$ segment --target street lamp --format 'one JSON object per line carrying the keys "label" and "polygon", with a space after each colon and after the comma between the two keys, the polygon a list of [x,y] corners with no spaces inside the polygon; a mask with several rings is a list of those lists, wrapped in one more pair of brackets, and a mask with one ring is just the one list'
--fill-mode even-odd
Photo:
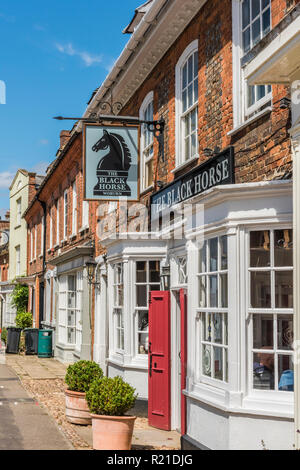
{"label": "street lamp", "polygon": [[97,279],[97,274],[95,278],[95,275],[97,263],[95,261],[91,260],[85,263],[85,266],[87,270],[87,279],[90,286],[93,285],[99,285],[100,283]]}
{"label": "street lamp", "polygon": [[165,292],[166,291],[170,289],[170,276],[171,274],[170,269],[170,265],[165,265],[161,267],[160,280],[161,278],[162,288]]}

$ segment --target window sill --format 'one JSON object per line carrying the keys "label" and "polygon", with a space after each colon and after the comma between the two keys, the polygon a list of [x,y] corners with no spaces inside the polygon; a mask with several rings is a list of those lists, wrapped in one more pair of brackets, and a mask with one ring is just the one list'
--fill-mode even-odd
{"label": "window sill", "polygon": [[193,162],[199,159],[199,155],[196,155],[196,156],[177,166],[170,172],[173,173],[173,174],[178,172],[188,166]]}
{"label": "window sill", "polygon": [[229,136],[232,136],[236,134],[255,121],[264,116],[270,113],[271,113],[273,108],[270,106],[266,108],[259,112],[255,115],[245,121],[241,124],[236,127],[226,134]]}
{"label": "window sill", "polygon": [[149,192],[154,189],[154,185],[153,184],[151,185],[146,188],[141,190],[140,196],[143,196]]}

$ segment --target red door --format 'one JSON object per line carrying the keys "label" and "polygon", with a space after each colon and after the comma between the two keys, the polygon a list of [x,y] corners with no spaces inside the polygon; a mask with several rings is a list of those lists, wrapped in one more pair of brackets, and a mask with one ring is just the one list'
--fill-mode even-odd
{"label": "red door", "polygon": [[148,400],[148,412],[149,424],[154,427],[160,429],[167,430],[171,429],[170,367],[170,292],[166,291],[156,292],[152,290],[149,305],[149,364],[148,389],[149,393]]}
{"label": "red door", "polygon": [[185,290],[181,288],[180,293],[180,299],[181,321],[181,435],[186,435],[186,397],[182,392],[186,387],[187,363],[187,294]]}

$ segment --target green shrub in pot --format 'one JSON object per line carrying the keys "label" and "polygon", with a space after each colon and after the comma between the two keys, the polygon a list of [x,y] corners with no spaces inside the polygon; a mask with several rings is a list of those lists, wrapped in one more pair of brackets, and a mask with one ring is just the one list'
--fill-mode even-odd
{"label": "green shrub in pot", "polygon": [[89,388],[92,382],[96,379],[101,379],[103,376],[103,372],[99,365],[92,361],[81,360],[73,364],[68,366],[67,371],[65,378],[65,381],[68,387],[68,390],[78,392],[85,393]]}
{"label": "green shrub in pot", "polygon": [[137,395],[134,388],[123,380],[120,376],[112,378],[105,377],[94,380],[86,394],[86,399],[91,413],[97,415],[118,416],[122,416],[134,406]]}

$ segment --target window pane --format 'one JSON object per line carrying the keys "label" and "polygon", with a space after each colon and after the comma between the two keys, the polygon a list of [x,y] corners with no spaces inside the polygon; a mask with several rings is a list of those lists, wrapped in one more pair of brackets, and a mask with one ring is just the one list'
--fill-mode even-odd
{"label": "window pane", "polygon": [[194,156],[196,153],[196,134],[194,134],[196,133],[192,134],[191,139],[191,156]]}
{"label": "window pane", "polygon": [[209,244],[210,262],[210,271],[217,271],[218,267],[218,238],[214,238],[209,240]]}
{"label": "window pane", "polygon": [[213,313],[213,342],[215,343],[222,344],[223,340],[223,330],[222,319],[223,315],[219,313],[215,313],[214,315]]}
{"label": "window pane", "polygon": [[68,292],[68,308],[75,308],[76,306],[76,293],[74,292]]}
{"label": "window pane", "polygon": [[147,331],[148,329],[148,311],[141,311],[143,312],[138,312],[138,330],[141,331]]}
{"label": "window pane", "polygon": [[192,82],[193,78],[193,55],[191,55],[188,60],[188,83]]}
{"label": "window pane", "polygon": [[191,113],[191,132],[192,132],[196,130],[197,120],[196,109],[194,109]]}
{"label": "window pane", "polygon": [[253,360],[253,383],[254,389],[267,390],[274,390],[274,355],[265,353],[255,353]]}
{"label": "window pane", "polygon": [[206,302],[206,276],[201,276],[199,279],[199,306],[203,308],[205,308],[207,307]]}
{"label": "window pane", "polygon": [[193,99],[193,84],[191,84],[188,88],[188,108],[192,106],[194,102]]}
{"label": "window pane", "polygon": [[293,348],[293,317],[290,315],[278,315],[277,319],[278,339],[278,349],[285,350],[292,350]]}
{"label": "window pane", "polygon": [[146,186],[148,187],[152,185],[153,181],[153,160],[151,160],[146,163]]}
{"label": "window pane", "polygon": [[294,376],[292,356],[284,355],[279,355],[278,358],[278,380],[279,378],[278,389],[281,391],[294,391]]}
{"label": "window pane", "polygon": [[75,311],[68,311],[68,326],[75,326]]}
{"label": "window pane", "polygon": [[147,281],[146,274],[146,269],[147,265],[146,262],[137,262],[136,265],[136,282],[140,283],[145,282]]}
{"label": "window pane", "polygon": [[250,49],[250,27],[248,28],[243,33],[243,47],[244,53],[247,53]]}
{"label": "window pane", "polygon": [[205,241],[204,240],[203,245],[199,252],[199,273],[205,273],[206,271],[206,256],[207,242]]}
{"label": "window pane", "polygon": [[262,18],[262,22],[263,36],[267,34],[270,30],[270,9],[267,9],[264,13]]}
{"label": "window pane", "polygon": [[203,374],[207,376],[211,376],[211,347],[206,345],[203,345],[202,348],[202,368]]}
{"label": "window pane", "polygon": [[203,335],[203,341],[211,342],[212,338],[211,333],[212,335],[212,323],[211,325],[212,319],[212,315],[209,313],[203,313],[202,316]]}
{"label": "window pane", "polygon": [[262,9],[264,9],[270,4],[270,0],[262,0]]}
{"label": "window pane", "polygon": [[216,275],[212,275],[214,276],[209,276],[210,295],[210,307],[218,308],[218,276]]}
{"label": "window pane", "polygon": [[75,328],[68,328],[67,331],[67,342],[70,344],[75,344]]}
{"label": "window pane", "polygon": [[276,308],[293,308],[293,271],[288,271],[284,272],[275,272],[275,304]]}
{"label": "window pane", "polygon": [[185,141],[185,158],[186,160],[190,158],[190,142],[189,138],[186,138]]}
{"label": "window pane", "polygon": [[248,86],[248,107],[252,106],[254,104],[255,100],[255,86]]}
{"label": "window pane", "polygon": [[187,109],[187,90],[184,90],[182,96],[182,105],[183,111],[184,113]]}
{"label": "window pane", "polygon": [[266,89],[265,85],[258,85],[257,88],[257,100],[258,100],[262,99],[265,95],[266,93]]}
{"label": "window pane", "polygon": [[220,275],[221,291],[221,300],[220,298],[221,304],[221,308],[227,308],[228,306],[228,278],[227,274],[222,274],[224,275]]}
{"label": "window pane", "polygon": [[223,380],[223,350],[222,348],[214,347],[214,377],[219,380]]}
{"label": "window pane", "polygon": [[286,266],[293,267],[293,234],[292,230],[274,230],[274,246],[275,254],[274,252],[275,260],[275,266],[278,267]]}
{"label": "window pane", "polygon": [[259,315],[253,315],[253,348],[258,349],[263,349],[261,348],[269,349],[273,349],[274,342],[273,325],[273,315],[265,315],[267,316]]}
{"label": "window pane", "polygon": [[198,77],[194,82],[194,102],[197,102],[199,98],[198,83]]}
{"label": "window pane", "polygon": [[198,77],[198,51],[194,53],[194,76],[195,78]]}
{"label": "window pane", "polygon": [[150,261],[149,266],[150,274],[149,278],[151,283],[152,282],[160,282],[160,262],[158,261]]}
{"label": "window pane", "polygon": [[223,314],[224,335],[224,339],[223,341],[225,345],[228,345],[228,314],[226,313]]}
{"label": "window pane", "polygon": [[256,232],[250,232],[250,267],[270,267],[270,231],[258,231]]}
{"label": "window pane", "polygon": [[269,272],[251,272],[251,308],[271,308],[271,278]]}
{"label": "window pane", "polygon": [[190,134],[190,114],[188,114],[184,119],[184,135],[187,136]]}
{"label": "window pane", "polygon": [[148,334],[149,333],[139,333],[138,338],[139,343],[138,346],[138,353],[141,354],[148,354],[149,347]]}
{"label": "window pane", "polygon": [[260,12],[260,0],[252,0],[252,20],[256,18],[256,17]]}
{"label": "window pane", "polygon": [[242,26],[243,30],[249,23],[250,21],[250,0],[245,0],[243,1],[242,12]]}
{"label": "window pane", "polygon": [[187,64],[185,64],[182,70],[182,87],[183,89],[186,88],[187,84]]}
{"label": "window pane", "polygon": [[254,46],[255,44],[259,42],[260,38],[260,18],[258,18],[252,25],[252,45]]}
{"label": "window pane", "polygon": [[116,305],[120,306],[123,306],[124,304],[123,287],[123,285],[121,285],[117,287],[118,291],[118,304]]}
{"label": "window pane", "polygon": [[147,286],[139,285],[137,286],[136,286],[137,304],[138,307],[147,307]]}
{"label": "window pane", "polygon": [[221,270],[227,270],[227,259],[228,255],[227,244],[227,236],[222,236],[220,239],[221,258]]}

